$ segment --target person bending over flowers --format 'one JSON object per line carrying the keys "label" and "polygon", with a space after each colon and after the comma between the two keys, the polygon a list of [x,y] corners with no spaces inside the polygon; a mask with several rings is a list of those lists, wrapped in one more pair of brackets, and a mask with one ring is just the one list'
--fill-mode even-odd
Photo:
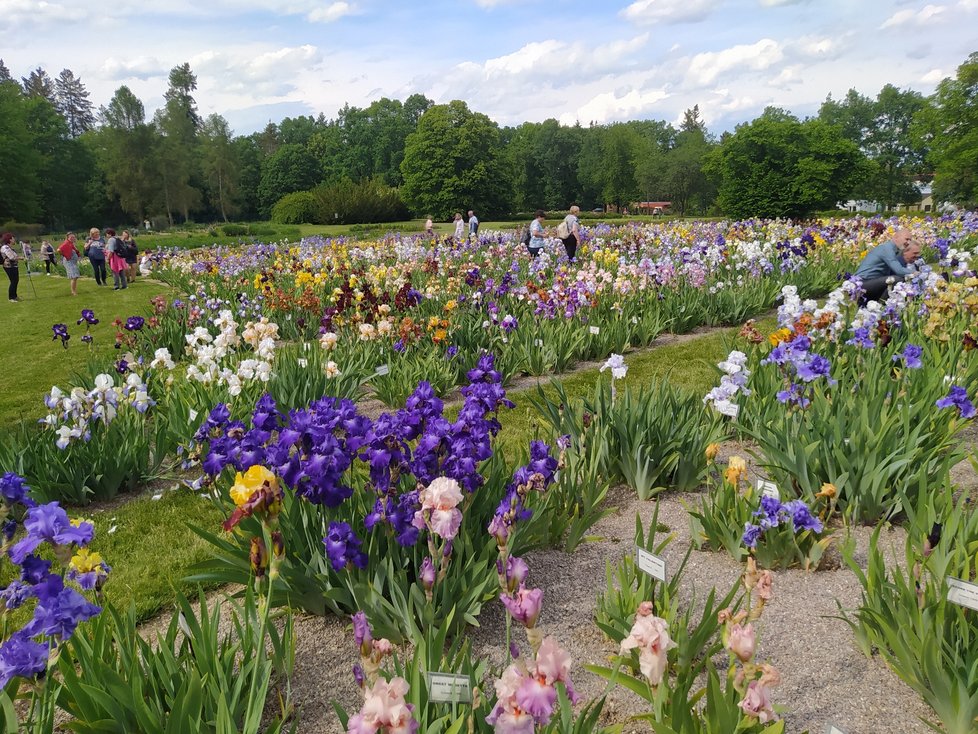
{"label": "person bending over flowers", "polygon": [[921,248],[919,243],[911,239],[911,230],[903,228],[896,231],[890,240],[871,249],[857,268],[855,275],[862,279],[866,300],[878,300],[887,292],[887,280],[892,277],[902,277],[915,272],[913,264],[921,254]]}

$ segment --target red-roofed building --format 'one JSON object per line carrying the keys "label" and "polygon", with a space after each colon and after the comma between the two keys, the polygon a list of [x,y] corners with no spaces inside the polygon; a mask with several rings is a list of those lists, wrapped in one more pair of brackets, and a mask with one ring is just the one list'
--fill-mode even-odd
{"label": "red-roofed building", "polygon": [[667,201],[663,202],[638,202],[633,204],[633,208],[642,213],[649,214],[662,214],[666,213],[667,209],[671,207],[671,202]]}

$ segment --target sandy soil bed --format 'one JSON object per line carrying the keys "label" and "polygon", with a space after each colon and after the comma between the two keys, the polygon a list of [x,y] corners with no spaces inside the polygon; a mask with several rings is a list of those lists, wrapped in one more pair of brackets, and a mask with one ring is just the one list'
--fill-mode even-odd
{"label": "sandy soil bed", "polygon": [[[829,562],[830,570],[808,573],[796,570],[775,573],[774,596],[761,619],[758,658],[774,664],[782,673],[782,684],[776,691],[775,705],[784,706],[788,732],[822,732],[829,721],[848,734],[924,734],[930,731],[920,718],[933,718],[929,708],[877,658],[866,658],[857,648],[852,630],[840,617],[839,607],[852,610],[860,600],[860,587],[846,566]],[[574,657],[574,683],[584,698],[602,695],[605,682],[582,669],[584,664],[603,664],[616,649],[592,623],[597,594],[604,586],[606,563],[614,564],[633,549],[635,514],[639,513],[647,526],[655,511],[655,502],[639,502],[629,490],[620,489],[608,500],[616,511],[592,529],[596,539],[569,555],[555,550],[528,554],[532,584],[546,590],[541,623],[547,634],[553,634]],[[358,708],[360,699],[350,671],[356,657],[345,620],[303,617],[298,622],[298,660],[293,686],[299,708],[302,733],[337,732],[341,729],[329,701],[336,699],[349,710]],[[738,578],[743,569],[725,554],[693,551],[684,573],[682,586],[686,594],[702,599],[713,586],[725,593]],[[659,520],[675,538],[665,553],[673,569],[682,559],[689,542],[688,515],[683,503],[695,503],[697,496],[667,493],[659,499]],[[475,654],[498,666],[503,662],[504,615],[501,603],[491,602],[479,617],[482,627],[471,632]],[[619,688],[609,696],[603,723],[624,722],[644,709],[638,696]],[[883,538],[895,560],[902,556],[905,535],[900,528],[885,531]],[[872,529],[856,529],[857,559],[864,564]],[[975,476],[970,467],[959,467],[957,480],[975,486]],[[645,723],[626,723],[625,732],[651,731]],[[741,452],[737,446],[726,446],[723,453]]]}

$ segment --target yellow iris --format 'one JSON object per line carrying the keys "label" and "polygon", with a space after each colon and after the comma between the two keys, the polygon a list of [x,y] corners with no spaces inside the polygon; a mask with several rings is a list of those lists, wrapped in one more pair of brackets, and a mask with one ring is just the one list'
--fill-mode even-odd
{"label": "yellow iris", "polygon": [[786,328],[781,328],[771,333],[768,338],[769,341],[772,346],[776,346],[780,343],[789,339],[791,335],[791,331]]}
{"label": "yellow iris", "polygon": [[724,473],[724,477],[728,483],[734,486],[738,485],[741,479],[745,477],[747,473],[747,466],[745,460],[738,456],[731,456],[728,462],[728,466]]}
{"label": "yellow iris", "polygon": [[99,553],[90,551],[86,548],[80,548],[70,560],[70,567],[78,573],[88,573],[101,567],[103,563],[103,560]]}
{"label": "yellow iris", "polygon": [[238,507],[244,505],[251,497],[257,491],[267,483],[273,489],[277,488],[277,479],[274,473],[262,465],[254,465],[243,474],[239,472],[236,476],[234,485],[230,488],[230,497]]}

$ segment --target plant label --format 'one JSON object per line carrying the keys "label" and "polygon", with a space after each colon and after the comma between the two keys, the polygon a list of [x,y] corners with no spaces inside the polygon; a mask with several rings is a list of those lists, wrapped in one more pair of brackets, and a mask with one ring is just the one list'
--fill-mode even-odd
{"label": "plant label", "polygon": [[375,374],[378,376],[384,376],[389,374],[390,370],[389,364],[384,364],[377,367]]}
{"label": "plant label", "polygon": [[824,729],[823,734],[845,734],[845,732],[831,723],[827,723]]}
{"label": "plant label", "polygon": [[471,703],[471,695],[470,682],[468,676],[448,673],[428,672],[427,677],[429,701],[433,703]]}
{"label": "plant label", "polygon": [[308,360],[304,358],[300,358],[296,360],[296,361],[299,367],[304,368],[308,367]]}
{"label": "plant label", "polygon": [[589,333],[592,335],[598,335],[600,332],[600,328],[596,326],[590,326],[589,329]]}
{"label": "plant label", "polygon": [[197,411],[193,409],[190,409],[189,413],[189,417],[190,421],[193,421],[197,419],[198,415],[199,415]]}
{"label": "plant label", "polygon": [[636,546],[636,561],[640,570],[658,580],[666,582],[666,563],[665,559],[640,547]]}
{"label": "plant label", "polygon": [[952,603],[974,610],[978,611],[978,584],[971,583],[952,577],[947,578],[948,587],[947,600]]}
{"label": "plant label", "polygon": [[780,493],[776,484],[769,481],[758,479],[757,482],[757,489],[762,497],[770,497],[780,502]]}

